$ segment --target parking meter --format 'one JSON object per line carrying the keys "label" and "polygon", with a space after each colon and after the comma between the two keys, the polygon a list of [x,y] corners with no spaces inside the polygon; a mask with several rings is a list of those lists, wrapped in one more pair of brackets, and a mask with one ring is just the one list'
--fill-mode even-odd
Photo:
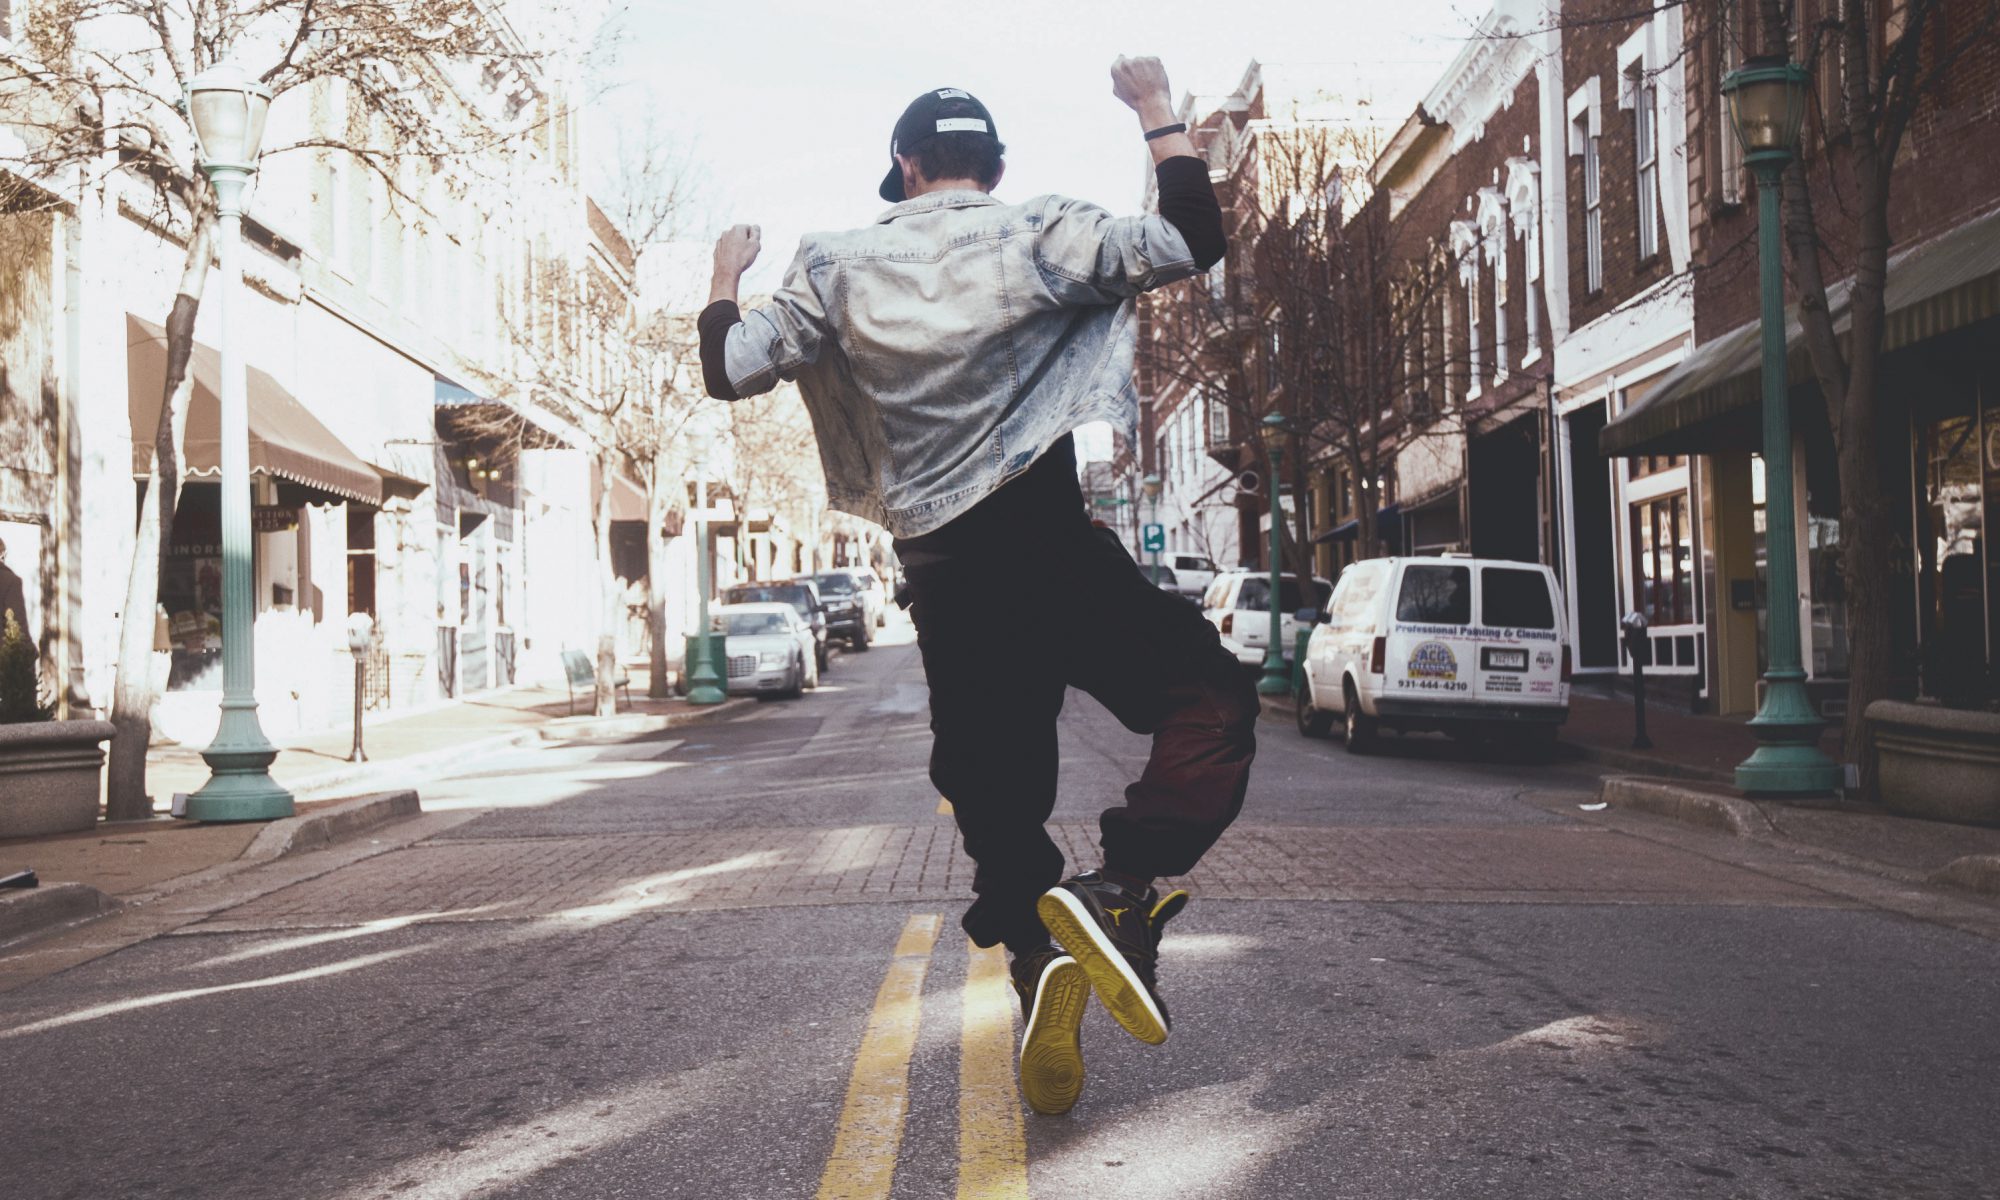
{"label": "parking meter", "polygon": [[367,658],[374,647],[374,620],[367,612],[356,612],[349,615],[346,624],[348,647],[355,663],[353,742],[349,761],[358,763],[367,761],[363,745],[363,715]]}
{"label": "parking meter", "polygon": [[1644,615],[1636,610],[1627,613],[1620,621],[1621,634],[1632,668],[1635,711],[1635,730],[1632,744],[1635,749],[1651,749],[1652,745],[1646,731],[1645,712],[1645,680],[1644,669],[1651,657],[1651,643],[1647,635],[1648,623]]}

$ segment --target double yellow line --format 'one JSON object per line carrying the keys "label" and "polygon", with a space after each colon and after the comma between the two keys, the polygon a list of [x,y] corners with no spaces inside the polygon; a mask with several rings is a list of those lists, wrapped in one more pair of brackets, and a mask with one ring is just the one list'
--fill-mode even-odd
{"label": "double yellow line", "polygon": [[[903,926],[862,1038],[829,1159],[817,1193],[819,1200],[886,1200],[890,1192],[907,1112],[909,1066],[919,1031],[924,982],[942,921],[937,914],[911,916]],[[962,997],[959,1123],[959,1200],[1025,1200],[1028,1194],[1024,1130],[1014,1071],[1012,995],[1002,950],[976,948],[968,942],[968,974]]]}

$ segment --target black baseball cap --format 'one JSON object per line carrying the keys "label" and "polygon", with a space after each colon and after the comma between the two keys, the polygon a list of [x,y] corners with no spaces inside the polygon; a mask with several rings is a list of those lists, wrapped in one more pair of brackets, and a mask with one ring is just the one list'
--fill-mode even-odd
{"label": "black baseball cap", "polygon": [[893,159],[896,153],[909,153],[912,148],[936,134],[951,132],[975,132],[998,136],[992,118],[985,106],[968,92],[955,88],[941,88],[925,92],[910,104],[896,123],[890,148],[891,163],[879,190],[880,197],[893,204],[907,199],[899,167]]}

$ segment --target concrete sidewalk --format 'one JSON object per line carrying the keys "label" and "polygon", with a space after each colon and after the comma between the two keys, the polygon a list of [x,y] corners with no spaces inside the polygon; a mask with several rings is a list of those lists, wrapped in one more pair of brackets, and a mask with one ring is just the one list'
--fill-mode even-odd
{"label": "concrete sidewalk", "polygon": [[[1570,717],[1561,730],[1561,741],[1586,758],[1653,774],[1726,783],[1733,782],[1734,767],[1754,751],[1757,742],[1748,725],[1748,718],[1693,715],[1654,705],[1647,709],[1647,728],[1651,749],[1633,749],[1634,711],[1630,698],[1608,698],[1572,692]],[[1820,750],[1838,761],[1840,755],[1839,727],[1830,725],[1819,741]]]}
{"label": "concrete sidewalk", "polygon": [[[654,700],[638,695],[614,717],[569,716],[566,693],[526,686],[364,726],[367,764],[347,763],[352,730],[327,731],[284,741],[271,775],[295,793],[297,816],[286,821],[203,825],[165,816],[172,793],[194,791],[209,775],[196,749],[178,746],[158,747],[149,754],[148,781],[158,815],[149,820],[101,823],[92,830],[35,838],[0,839],[0,875],[33,868],[44,885],[83,885],[116,902],[141,902],[191,877],[321,844],[417,812],[414,798],[406,805],[371,804],[354,799],[364,793],[407,794],[428,774],[507,747],[539,741],[598,741],[636,736],[740,711],[755,701],[741,697],[704,709],[680,699]],[[21,894],[0,891],[0,906],[12,908]]]}
{"label": "concrete sidewalk", "polygon": [[[1710,717],[1649,708],[1646,720],[1652,749],[1633,749],[1631,701],[1572,693],[1570,717],[1561,730],[1557,753],[1604,764],[1632,774],[1606,778],[1601,798],[1608,804],[1739,836],[1781,844],[1805,854],[1907,883],[1944,885],[2000,896],[2000,829],[1936,822],[1893,813],[1880,807],[1837,798],[1792,801],[1748,800],[1733,788],[1733,769],[1757,745],[1745,718]],[[1290,723],[1295,712],[1290,696],[1262,698],[1267,715]],[[1830,727],[1819,744],[1829,756],[1838,756],[1838,730]]]}
{"label": "concrete sidewalk", "polygon": [[[385,779],[385,765],[422,758],[420,769],[431,769],[439,757],[473,756],[525,733],[537,737],[542,730],[582,729],[589,718],[589,696],[577,697],[578,718],[571,719],[569,696],[562,690],[525,686],[484,694],[409,715],[367,720],[364,724],[365,765],[348,762],[353,730],[346,726],[279,740],[280,752],[271,769],[272,776],[301,798],[352,788],[359,780],[379,782]],[[156,812],[167,813],[174,793],[196,791],[209,777],[198,746],[157,746],[149,753],[148,784]],[[700,711],[679,698],[656,700],[644,696],[642,680],[629,705],[620,694],[619,717],[643,727],[648,719]],[[386,781],[398,782],[390,771]]]}

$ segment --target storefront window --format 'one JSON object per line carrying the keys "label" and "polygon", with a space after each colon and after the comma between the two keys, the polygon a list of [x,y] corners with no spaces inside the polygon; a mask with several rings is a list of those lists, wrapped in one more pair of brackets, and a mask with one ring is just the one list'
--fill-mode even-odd
{"label": "storefront window", "polygon": [[1685,490],[1631,505],[1634,603],[1652,627],[1690,624],[1694,621],[1692,580],[1693,534]]}
{"label": "storefront window", "polygon": [[1976,413],[1944,417],[1919,427],[1917,442],[1920,500],[1916,516],[1924,693],[1950,703],[1973,702],[1991,690],[1987,623],[1990,618],[1987,590],[1996,569],[1983,533],[1986,518],[1995,512],[1991,494],[2000,480],[2000,434],[1992,431],[2000,406],[1988,405],[1982,422]]}
{"label": "storefront window", "polygon": [[196,484],[185,487],[177,509],[161,575],[159,601],[166,614],[166,631],[171,660],[167,689],[173,691],[219,688],[222,604],[222,557],[218,486]]}

